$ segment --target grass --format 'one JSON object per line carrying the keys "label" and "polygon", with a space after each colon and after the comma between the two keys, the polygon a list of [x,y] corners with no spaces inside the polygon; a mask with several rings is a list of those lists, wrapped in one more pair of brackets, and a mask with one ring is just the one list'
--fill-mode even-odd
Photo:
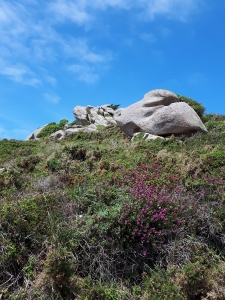
{"label": "grass", "polygon": [[224,246],[225,228],[225,128],[223,115],[201,115],[209,131],[206,135],[196,134],[190,137],[182,136],[178,137],[172,136],[167,140],[141,141],[133,142],[119,130],[118,126],[110,126],[95,133],[75,133],[60,141],[53,141],[48,138],[28,142],[0,140],[0,232],[0,299],[107,299],[111,300],[124,299],[225,299],[225,250]]}

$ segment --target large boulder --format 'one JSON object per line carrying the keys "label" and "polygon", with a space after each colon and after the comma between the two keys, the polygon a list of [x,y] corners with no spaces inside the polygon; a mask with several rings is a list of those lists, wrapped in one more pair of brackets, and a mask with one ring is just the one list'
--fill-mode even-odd
{"label": "large boulder", "polygon": [[172,92],[165,90],[154,90],[144,95],[142,100],[131,105],[126,108],[115,111],[114,118],[120,127],[127,135],[132,136],[138,132],[144,132],[156,135],[160,135],[164,136],[172,134],[190,134],[198,131],[207,132],[207,130],[196,112],[185,102],[180,102],[177,96]]}
{"label": "large boulder", "polygon": [[74,117],[75,115],[77,125],[86,125],[88,121],[88,114],[86,108],[87,107],[80,106],[76,106],[73,111]]}

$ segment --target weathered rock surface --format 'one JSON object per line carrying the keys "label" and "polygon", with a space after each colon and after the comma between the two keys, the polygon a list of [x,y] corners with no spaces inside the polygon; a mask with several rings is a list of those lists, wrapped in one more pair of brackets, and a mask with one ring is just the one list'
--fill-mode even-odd
{"label": "weathered rock surface", "polygon": [[85,130],[84,129],[84,127],[78,127],[76,128],[72,127],[65,130],[65,135],[67,135],[81,131]]}
{"label": "weathered rock surface", "polygon": [[80,106],[76,106],[73,111],[75,117],[77,122],[76,121],[77,125],[86,125],[87,121],[88,114],[87,113],[86,107]]}
{"label": "weathered rock surface", "polygon": [[65,135],[65,131],[63,130],[59,130],[54,133],[50,135],[50,138],[55,139],[62,139]]}
{"label": "weathered rock surface", "polygon": [[180,102],[177,96],[172,92],[165,90],[154,90],[144,95],[142,100],[131,105],[126,108],[115,111],[114,118],[120,127],[127,135],[132,136],[138,132],[143,132],[155,135],[164,135],[162,136],[173,134],[187,134],[199,131],[203,132],[207,132],[207,130],[196,112],[185,102]]}
{"label": "weathered rock surface", "polygon": [[25,141],[34,140],[38,140],[37,136],[46,125],[47,127],[47,124],[37,129],[28,136],[27,137],[25,140]]}
{"label": "weathered rock surface", "polygon": [[111,124],[115,124],[116,122],[113,118],[115,112],[109,104],[105,104],[105,105],[94,107],[89,105],[89,106],[84,107],[80,106],[76,106],[73,111],[75,117],[78,125],[82,125],[93,124],[98,125],[107,126]]}
{"label": "weathered rock surface", "polygon": [[139,132],[137,133],[135,133],[132,138],[131,140],[134,141],[141,139],[149,141],[157,139],[157,138],[164,139],[163,137],[147,133]]}

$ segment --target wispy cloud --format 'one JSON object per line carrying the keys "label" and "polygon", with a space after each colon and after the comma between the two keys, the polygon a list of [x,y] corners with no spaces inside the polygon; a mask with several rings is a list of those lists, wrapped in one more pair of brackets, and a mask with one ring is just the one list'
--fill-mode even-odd
{"label": "wispy cloud", "polygon": [[48,102],[55,104],[59,103],[60,99],[61,98],[56,95],[54,95],[47,93],[46,94],[45,92],[44,97]]}
{"label": "wispy cloud", "polygon": [[[80,24],[84,24],[91,19],[86,11],[82,12],[82,1],[78,1],[76,5],[71,1],[65,1],[59,0],[51,2],[51,10],[43,9],[37,13],[37,1],[24,1],[20,0],[16,1],[8,2],[4,0],[0,0],[0,60],[8,63],[1,63],[0,68],[0,73],[6,76],[15,82],[34,86],[40,84],[40,79],[35,75],[37,71],[41,79],[54,86],[58,81],[48,73],[48,63],[56,63],[63,68],[66,65],[70,66],[72,58],[72,64],[77,64],[86,70],[90,70],[94,68],[97,70],[96,65],[103,66],[111,61],[112,57],[109,50],[103,51],[93,50],[89,45],[89,41],[85,38],[76,38],[69,34],[66,37],[56,30],[54,26],[55,22],[59,22],[58,15],[66,19],[70,18]],[[79,76],[79,81],[82,78],[87,78],[87,76]],[[89,78],[93,78],[92,71]],[[89,82],[95,82],[95,80],[89,80]],[[87,9],[86,5],[83,9]],[[44,67],[45,71],[41,71]]]}
{"label": "wispy cloud", "polygon": [[68,70],[75,74],[76,78],[81,81],[83,81],[88,84],[97,82],[99,78],[99,76],[95,67],[93,66],[74,64],[70,66],[69,65]]}
{"label": "wispy cloud", "polygon": [[186,20],[190,14],[197,10],[202,0],[182,0],[184,1],[176,0],[97,0],[93,1],[87,0],[77,0],[75,4],[73,1],[60,0],[50,1],[50,3],[48,6],[49,10],[55,14],[56,20],[64,21],[68,19],[78,24],[85,24],[88,22],[93,21],[94,16],[94,12],[98,10],[106,10],[107,8],[124,9],[124,10],[137,9],[144,15],[151,20],[155,18],[158,15],[163,15],[170,18],[182,20]]}
{"label": "wispy cloud", "polygon": [[158,16],[156,15],[161,15],[167,18],[172,19],[176,19],[182,21],[187,21],[192,13],[196,12],[201,4],[202,0],[182,0],[184,1],[176,0],[153,0],[149,1],[145,0],[140,0],[139,3],[142,4],[142,9],[144,3],[145,7],[145,11],[143,13],[148,20],[148,18],[151,20]]}
{"label": "wispy cloud", "polygon": [[41,82],[38,78],[34,72],[33,72],[27,67],[21,64],[17,64],[13,65],[7,64],[2,60],[0,58],[0,74],[4,75],[8,77],[12,80],[16,82],[21,83],[25,85],[36,86],[40,84],[41,84]]}
{"label": "wispy cloud", "polygon": [[45,80],[53,86],[56,86],[57,84],[57,79],[55,77],[48,75],[46,77],[45,75]]}
{"label": "wispy cloud", "polygon": [[[94,25],[98,20],[99,13],[104,14],[109,9],[123,10],[126,14],[130,9],[135,16],[142,15],[144,20],[151,21],[159,15],[169,18],[177,19],[182,21],[187,20],[191,13],[195,11],[203,0],[97,0],[93,1],[87,0],[59,0],[41,1],[41,5],[37,0],[0,0],[0,74],[1,74],[18,83],[36,86],[43,82],[47,82],[53,86],[57,83],[56,79],[52,76],[50,71],[52,64],[57,63],[59,68],[63,68],[73,72],[78,80],[90,83],[96,82],[99,78],[101,74],[101,70],[106,68],[112,62],[114,54],[110,49],[100,49],[92,44],[91,38],[86,33],[86,26]],[[58,28],[72,23],[75,26],[80,26],[79,36],[70,31],[65,36]],[[139,37],[148,42],[155,42],[155,36],[151,33],[144,33]]]}
{"label": "wispy cloud", "polygon": [[81,1],[77,1],[75,4],[73,1],[58,0],[56,1],[52,1],[52,2],[48,4],[48,9],[49,11],[54,13],[57,22],[58,21],[64,21],[70,19],[71,21],[76,23],[80,25],[84,24],[89,21],[90,21],[91,17],[85,10],[83,6]]}

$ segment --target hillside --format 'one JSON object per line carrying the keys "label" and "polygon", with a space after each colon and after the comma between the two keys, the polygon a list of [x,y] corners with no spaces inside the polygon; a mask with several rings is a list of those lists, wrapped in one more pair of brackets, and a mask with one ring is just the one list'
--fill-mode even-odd
{"label": "hillside", "polygon": [[217,114],[204,114],[204,107],[189,98],[189,104],[193,105],[208,130],[207,134],[196,133],[191,136],[171,136],[167,139],[157,139],[150,142],[140,139],[133,142],[115,124],[92,133],[79,132],[72,134],[61,140],[51,140],[47,136],[37,141],[0,140],[0,299],[61,299],[98,300],[137,299],[141,300],[176,299],[225,299],[225,128],[225,116]]}

